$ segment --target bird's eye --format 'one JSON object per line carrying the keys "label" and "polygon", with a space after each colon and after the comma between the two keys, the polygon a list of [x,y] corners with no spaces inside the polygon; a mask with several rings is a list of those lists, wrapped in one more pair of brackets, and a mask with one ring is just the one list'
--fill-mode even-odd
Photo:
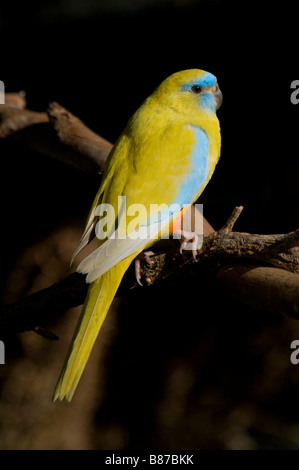
{"label": "bird's eye", "polygon": [[197,85],[193,85],[191,88],[191,91],[196,94],[199,94],[201,91],[201,87]]}

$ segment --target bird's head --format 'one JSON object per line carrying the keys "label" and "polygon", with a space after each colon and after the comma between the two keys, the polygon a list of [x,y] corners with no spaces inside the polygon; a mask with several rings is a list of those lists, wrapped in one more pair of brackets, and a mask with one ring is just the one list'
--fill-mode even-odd
{"label": "bird's head", "polygon": [[202,112],[215,114],[216,110],[221,106],[222,100],[222,94],[218,85],[216,77],[212,73],[197,69],[191,69],[182,71],[175,73],[162,82],[155,91],[153,96],[157,98],[160,104],[163,103],[173,110],[186,115],[195,115]]}

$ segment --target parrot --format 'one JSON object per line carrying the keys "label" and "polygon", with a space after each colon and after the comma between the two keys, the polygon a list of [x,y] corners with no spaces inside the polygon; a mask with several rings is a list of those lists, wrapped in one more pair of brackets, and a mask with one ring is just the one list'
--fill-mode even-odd
{"label": "parrot", "polygon": [[[175,232],[184,210],[197,200],[210,180],[220,156],[221,140],[220,124],[216,112],[222,104],[222,94],[215,75],[200,69],[188,69],[176,72],[164,79],[144,101],[130,119],[112,149],[106,161],[102,179],[87,219],[85,230],[73,255],[73,259],[93,239],[97,236],[97,246],[77,267],[78,272],[86,275],[86,281],[89,285],[86,298],[61,372],[53,394],[53,401],[65,399],[71,401],[101,328],[117,290],[126,271],[132,262],[137,259],[168,230]],[[192,253],[196,255],[194,233],[182,232],[182,246],[187,240],[192,242]],[[136,206],[145,208],[140,212],[136,225]],[[105,224],[100,222],[105,212]]]}

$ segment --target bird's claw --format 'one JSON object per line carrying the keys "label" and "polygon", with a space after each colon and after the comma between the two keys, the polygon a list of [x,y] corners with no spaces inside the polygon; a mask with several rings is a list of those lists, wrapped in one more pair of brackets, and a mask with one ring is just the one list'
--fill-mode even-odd
{"label": "bird's claw", "polygon": [[194,259],[196,259],[197,255],[198,245],[199,238],[196,233],[183,230],[181,230],[176,234],[181,237],[180,238],[181,240],[180,244],[180,248],[179,250],[181,254],[183,254],[183,250],[185,250],[187,243],[190,242],[191,244],[192,254]]}
{"label": "bird's claw", "polygon": [[135,275],[137,283],[141,286],[143,286],[142,282],[141,281],[141,261],[145,261],[147,264],[151,265],[154,263],[153,262],[150,258],[153,254],[154,256],[154,252],[150,251],[145,251],[147,252],[141,252],[135,259]]}

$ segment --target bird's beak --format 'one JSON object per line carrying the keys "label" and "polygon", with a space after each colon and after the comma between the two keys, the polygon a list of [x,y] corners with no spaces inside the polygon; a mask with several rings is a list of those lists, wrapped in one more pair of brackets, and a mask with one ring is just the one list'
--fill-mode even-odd
{"label": "bird's beak", "polygon": [[223,96],[221,91],[217,83],[213,86],[211,90],[214,95],[216,103],[216,110],[218,110],[219,109],[221,105],[223,100]]}

